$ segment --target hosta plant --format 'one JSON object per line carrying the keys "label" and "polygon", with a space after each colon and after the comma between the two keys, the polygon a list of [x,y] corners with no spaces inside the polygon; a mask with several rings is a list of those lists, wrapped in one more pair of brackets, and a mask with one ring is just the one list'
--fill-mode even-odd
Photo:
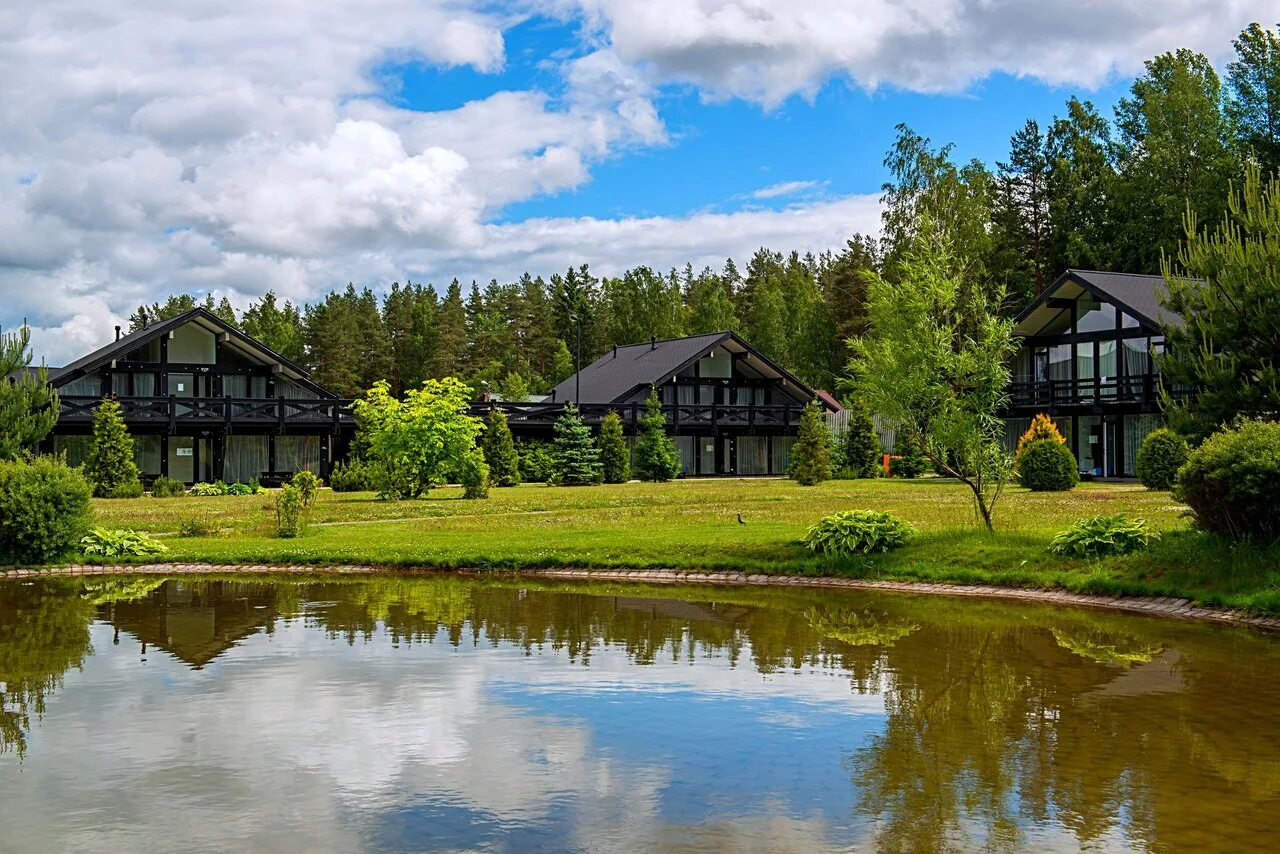
{"label": "hosta plant", "polygon": [[101,528],[93,528],[81,541],[82,552],[87,555],[106,557],[135,557],[148,556],[167,552],[169,547],[142,533],[131,530],[113,530]]}
{"label": "hosta plant", "polygon": [[1146,521],[1139,518],[1130,518],[1123,514],[1097,516],[1079,521],[1053,538],[1049,548],[1052,553],[1067,557],[1080,558],[1127,554],[1144,549],[1159,538],[1158,534],[1150,530]]}
{"label": "hosta plant", "polygon": [[848,555],[887,552],[904,544],[914,532],[914,528],[907,522],[889,513],[870,510],[840,511],[826,517],[808,530],[803,539],[804,544],[817,553],[831,555]]}

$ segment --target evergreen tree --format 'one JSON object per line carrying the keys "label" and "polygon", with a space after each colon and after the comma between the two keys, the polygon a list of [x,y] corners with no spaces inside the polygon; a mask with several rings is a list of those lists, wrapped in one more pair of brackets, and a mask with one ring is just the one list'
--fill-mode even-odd
{"label": "evergreen tree", "polygon": [[1010,140],[1011,149],[1008,161],[998,163],[992,220],[995,231],[993,255],[1007,254],[1000,264],[990,264],[992,275],[1002,281],[1015,306],[1019,308],[1041,293],[1051,275],[1046,268],[1046,252],[1050,230],[1048,185],[1049,161],[1045,139],[1036,120],[1029,120]]}
{"label": "evergreen tree", "polygon": [[622,421],[617,412],[611,411],[603,419],[598,439],[604,483],[616,484],[625,483],[630,477],[630,455],[624,435]]}
{"label": "evergreen tree", "polygon": [[466,311],[459,282],[456,278],[450,284],[440,308],[437,357],[431,368],[431,376],[438,378],[460,375],[464,370],[467,354],[467,322]]}
{"label": "evergreen tree", "polygon": [[550,374],[548,381],[550,386],[555,386],[572,376],[574,372],[574,358],[564,340],[556,339]]}
{"label": "evergreen tree", "polygon": [[667,434],[665,417],[655,389],[651,389],[644,414],[640,420],[640,432],[636,442],[634,474],[641,480],[653,482],[665,482],[677,477],[681,470],[681,462],[674,440]]}
{"label": "evergreen tree", "polygon": [[0,461],[16,459],[33,448],[46,437],[56,424],[59,410],[59,397],[48,382],[47,370],[43,365],[34,371],[29,370],[31,358],[29,347],[30,329],[24,325],[15,333],[0,333]]}
{"label": "evergreen tree", "polygon": [[277,295],[269,290],[259,301],[253,303],[243,313],[240,320],[240,328],[249,336],[259,341],[288,360],[301,364],[304,358],[303,343],[303,325],[301,312],[287,300],[282,307],[277,304]]}
{"label": "evergreen tree", "polygon": [[501,409],[495,407],[491,411],[481,443],[485,461],[489,468],[489,476],[493,485],[500,487],[514,486],[520,483],[518,460],[513,438],[506,415]]}
{"label": "evergreen tree", "polygon": [[120,405],[114,398],[104,398],[94,412],[91,444],[83,469],[85,476],[93,486],[93,496],[98,497],[109,497],[118,488],[136,483],[140,476],[134,458],[134,443],[122,418]]}
{"label": "evergreen tree", "polygon": [[846,429],[841,436],[840,447],[841,464],[854,478],[872,478],[878,476],[882,466],[883,449],[876,430],[873,418],[866,406],[859,400],[855,399],[848,408],[848,417]]}
{"label": "evergreen tree", "polygon": [[784,365],[791,364],[786,325],[787,307],[776,277],[771,276],[754,287],[750,302],[746,333],[747,339],[763,354],[774,361]]}
{"label": "evergreen tree", "polygon": [[1238,146],[1265,174],[1280,171],[1280,35],[1254,22],[1233,42],[1238,58],[1227,67],[1231,92],[1226,108],[1236,131]]}
{"label": "evergreen tree", "polygon": [[1066,268],[1107,269],[1112,266],[1114,228],[1112,224],[1114,191],[1118,178],[1111,156],[1114,147],[1110,125],[1098,112],[1093,104],[1072,98],[1067,102],[1067,116],[1054,119],[1046,140],[1048,164],[1048,219],[1050,227],[1046,249],[1046,268],[1053,274]]}
{"label": "evergreen tree", "polygon": [[878,268],[877,248],[874,238],[863,235],[854,235],[838,255],[828,258],[821,268],[818,278],[819,288],[830,310],[838,341],[841,346],[849,339],[865,333],[867,329],[866,316],[866,274]]}
{"label": "evergreen tree", "polygon": [[593,440],[590,429],[582,420],[575,405],[568,405],[553,427],[555,434],[553,452],[554,461],[553,474],[554,482],[558,485],[574,486],[599,484],[603,477],[599,450]]}
{"label": "evergreen tree", "polygon": [[689,285],[686,328],[690,335],[724,331],[735,331],[738,327],[738,321],[731,299],[722,279],[709,268],[705,268]]}
{"label": "evergreen tree", "polygon": [[822,408],[815,399],[810,401],[805,407],[802,414],[797,439],[792,448],[788,470],[788,475],[800,485],[811,486],[830,479],[832,475],[832,463],[830,449],[829,433]]}

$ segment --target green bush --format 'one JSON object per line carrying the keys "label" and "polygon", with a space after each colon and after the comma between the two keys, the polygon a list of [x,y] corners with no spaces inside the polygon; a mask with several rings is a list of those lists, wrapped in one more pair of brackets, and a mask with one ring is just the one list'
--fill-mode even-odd
{"label": "green bush", "polygon": [[890,464],[890,473],[891,477],[910,478],[917,478],[923,475],[928,469],[928,461],[919,448],[912,444],[907,444],[897,456],[891,457]]}
{"label": "green bush", "polygon": [[1179,472],[1173,494],[1176,499],[1188,505],[1198,526],[1204,530],[1234,539],[1249,539],[1264,543],[1280,540],[1280,422],[1245,421],[1213,434],[1192,452]]}
{"label": "green bush", "polygon": [[143,496],[145,491],[142,484],[139,480],[135,479],[134,480],[121,482],[113,488],[110,491],[105,497],[112,499],[126,499],[139,498]]}
{"label": "green bush", "polygon": [[611,484],[627,483],[630,477],[630,451],[623,433],[623,425],[620,416],[611,410],[602,421],[600,432],[597,438],[600,454],[604,482]]}
{"label": "green bush", "polygon": [[120,404],[114,398],[104,398],[94,412],[92,442],[83,468],[84,474],[92,485],[94,496],[111,498],[118,487],[138,480],[139,472],[134,459],[134,443],[121,414]]}
{"label": "green bush", "polygon": [[789,477],[802,486],[813,486],[830,479],[832,475],[831,440],[822,409],[815,398],[807,404],[803,411],[798,431],[798,437],[791,450],[788,472]]}
{"label": "green bush", "polygon": [[886,552],[901,546],[913,535],[914,529],[909,523],[889,513],[871,510],[840,511],[826,517],[808,530],[803,539],[804,544],[817,553],[832,555],[868,554],[878,552]]}
{"label": "green bush", "polygon": [[299,490],[304,510],[310,508],[314,503],[317,497],[321,482],[318,476],[309,470],[304,469],[295,473],[291,479],[291,484]]}
{"label": "green bush", "polygon": [[303,505],[301,492],[295,487],[291,485],[285,485],[276,496],[274,508],[275,512],[277,536],[281,538],[295,538],[300,536],[302,532],[302,517]]}
{"label": "green bush", "polygon": [[481,450],[477,448],[465,455],[460,468],[459,481],[463,487],[465,499],[483,499],[488,497],[490,482],[490,470]]}
{"label": "green bush", "polygon": [[591,434],[590,428],[584,423],[576,406],[571,404],[566,406],[563,413],[554,425],[554,464],[551,482],[557,485],[570,486],[600,485],[603,479],[603,468],[600,461],[600,453]]}
{"label": "green bush", "polygon": [[367,463],[355,458],[335,464],[329,478],[329,486],[335,492],[346,492],[371,491],[375,488],[374,479]]}
{"label": "green bush", "polygon": [[1135,460],[1135,468],[1136,474],[1142,484],[1153,490],[1170,490],[1176,481],[1178,471],[1188,458],[1190,450],[1186,440],[1178,434],[1166,428],[1159,428],[1148,434],[1140,447]]}
{"label": "green bush", "polygon": [[633,473],[640,480],[648,482],[666,482],[680,475],[682,468],[679,452],[672,437],[667,434],[665,416],[655,389],[651,387],[644,413],[639,420],[639,431],[635,445]]}
{"label": "green bush", "polygon": [[94,528],[80,541],[83,554],[104,557],[149,556],[168,552],[167,546],[144,534],[133,530],[112,530],[101,528]]}
{"label": "green bush", "polygon": [[192,496],[201,497],[221,496],[229,494],[230,487],[220,480],[213,483],[196,483],[190,489],[188,494]]}
{"label": "green bush", "polygon": [[68,466],[61,459],[39,457],[29,462],[0,462],[0,563],[45,563],[75,551],[89,526],[91,518],[91,486],[79,471]]}
{"label": "green bush", "polygon": [[874,478],[879,476],[882,470],[882,457],[883,451],[872,417],[859,401],[850,406],[847,427],[837,443],[837,453],[839,463],[837,477],[841,479],[852,478]]}
{"label": "green bush", "polygon": [[1157,533],[1150,531],[1145,520],[1129,518],[1123,514],[1097,516],[1080,521],[1055,536],[1051,542],[1049,551],[1060,556],[1079,558],[1126,554],[1146,548],[1153,541],[1160,537]]}
{"label": "green bush", "polygon": [[178,497],[186,495],[186,488],[181,482],[164,476],[160,476],[153,481],[151,488],[151,496],[158,498]]}
{"label": "green bush", "polygon": [[1064,491],[1072,489],[1079,481],[1078,463],[1067,446],[1052,439],[1039,439],[1024,446],[1018,464],[1019,478],[1022,486],[1034,491]]}
{"label": "green bush", "polygon": [[551,447],[549,443],[537,440],[524,440],[518,445],[519,467],[522,479],[527,482],[547,482],[551,479],[554,469],[554,460]]}
{"label": "green bush", "polygon": [[206,537],[215,535],[219,530],[217,524],[208,517],[189,516],[180,520],[178,530],[181,537]]}
{"label": "green bush", "polygon": [[499,487],[517,486],[520,481],[519,463],[513,437],[505,413],[496,407],[491,410],[481,442],[486,463],[489,467],[492,484]]}

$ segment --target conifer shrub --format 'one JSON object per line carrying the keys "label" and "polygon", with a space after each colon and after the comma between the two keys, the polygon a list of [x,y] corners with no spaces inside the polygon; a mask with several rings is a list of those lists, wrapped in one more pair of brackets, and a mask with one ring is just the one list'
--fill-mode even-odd
{"label": "conifer shrub", "polygon": [[463,486],[465,499],[482,499],[487,498],[491,481],[490,474],[490,469],[481,450],[477,448],[465,455],[461,464],[459,474],[459,482]]}
{"label": "conifer shrub", "polygon": [[91,487],[80,471],[68,466],[60,458],[38,457],[28,462],[0,462],[0,563],[46,563],[74,552],[88,531],[92,514],[90,505]]}
{"label": "conifer shrub", "polygon": [[919,448],[913,444],[905,443],[899,453],[890,459],[890,476],[895,477],[913,479],[922,476],[928,469],[929,464],[927,459]]}
{"label": "conifer shrub", "polygon": [[93,496],[98,497],[113,497],[112,492],[123,484],[139,481],[139,471],[134,460],[134,443],[123,420],[119,403],[113,398],[104,398],[95,410],[91,446],[83,468],[85,476],[93,486]]}
{"label": "conifer shrub", "polygon": [[623,431],[622,419],[617,412],[611,411],[605,417],[602,422],[598,440],[604,483],[617,484],[628,482],[630,476],[630,453]]}
{"label": "conifer shrub", "polygon": [[527,482],[548,482],[553,475],[554,467],[554,460],[550,443],[534,439],[527,439],[520,442],[517,448],[521,480]]}
{"label": "conifer shrub", "polygon": [[1190,453],[1190,449],[1185,439],[1175,432],[1167,428],[1159,428],[1148,434],[1140,447],[1135,460],[1135,472],[1141,483],[1153,490],[1170,490],[1176,481],[1178,471],[1187,460]]}
{"label": "conifer shrub", "polygon": [[889,513],[870,510],[840,511],[826,517],[807,531],[802,540],[813,552],[835,556],[886,552],[901,546],[913,535],[915,529],[904,520]]}
{"label": "conifer shrub", "polygon": [[156,498],[164,498],[186,496],[186,488],[181,482],[166,476],[160,476],[153,481],[151,487],[151,495]]}
{"label": "conifer shrub", "polygon": [[376,488],[374,479],[367,463],[355,458],[335,464],[329,478],[329,486],[335,492],[347,492],[370,491]]}
{"label": "conifer shrub", "polygon": [[506,415],[501,409],[495,407],[490,411],[481,445],[485,461],[489,468],[489,475],[492,485],[499,487],[517,486],[521,480],[519,460],[513,438]]}
{"label": "conifer shrub", "polygon": [[1174,498],[1188,505],[1197,525],[1205,531],[1234,539],[1269,543],[1280,540],[1280,423],[1249,420],[1216,432],[1190,453],[1186,462],[1179,471],[1173,493]]}
{"label": "conifer shrub", "polygon": [[1042,439],[1031,442],[1024,447],[1018,466],[1020,484],[1033,491],[1064,491],[1072,489],[1079,481],[1078,465],[1074,456],[1065,445],[1050,439]]}
{"label": "conifer shrub", "polygon": [[589,427],[583,422],[575,405],[569,405],[554,426],[555,438],[553,452],[553,467],[552,482],[557,485],[572,486],[597,485],[602,482],[603,476],[599,450],[596,446]]}
{"label": "conifer shrub", "polygon": [[304,469],[295,473],[290,482],[299,492],[302,503],[304,509],[308,509],[315,503],[321,484],[319,477],[309,470]]}
{"label": "conifer shrub", "polygon": [[804,486],[816,485],[831,478],[832,468],[829,434],[822,408],[816,400],[811,400],[805,407],[802,414],[797,439],[791,450],[788,472],[791,479]]}
{"label": "conifer shrub", "polygon": [[1067,443],[1054,421],[1046,413],[1040,413],[1034,416],[1029,427],[1019,439],[1014,455],[1015,465],[1019,461],[1027,446],[1038,441],[1052,441],[1062,445]]}
{"label": "conifer shrub", "polygon": [[667,434],[666,427],[667,422],[655,389],[651,388],[643,415],[640,419],[640,433],[636,440],[634,474],[639,480],[650,482],[664,482],[672,480],[680,474],[682,468],[678,450],[673,439]]}
{"label": "conifer shrub", "polygon": [[879,476],[882,469],[882,448],[872,417],[861,402],[857,401],[850,408],[847,426],[838,443],[839,468],[843,475],[854,478],[873,478]]}

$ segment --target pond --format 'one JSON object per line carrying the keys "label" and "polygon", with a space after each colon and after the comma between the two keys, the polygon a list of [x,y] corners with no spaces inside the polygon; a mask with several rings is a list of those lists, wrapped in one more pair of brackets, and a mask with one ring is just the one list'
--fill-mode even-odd
{"label": "pond", "polygon": [[1280,639],[1242,630],[1045,606],[847,591],[552,585],[503,577],[377,576],[355,579],[111,578],[0,582],[0,847],[6,851],[841,850],[1254,850],[1276,846],[1280,808]]}

